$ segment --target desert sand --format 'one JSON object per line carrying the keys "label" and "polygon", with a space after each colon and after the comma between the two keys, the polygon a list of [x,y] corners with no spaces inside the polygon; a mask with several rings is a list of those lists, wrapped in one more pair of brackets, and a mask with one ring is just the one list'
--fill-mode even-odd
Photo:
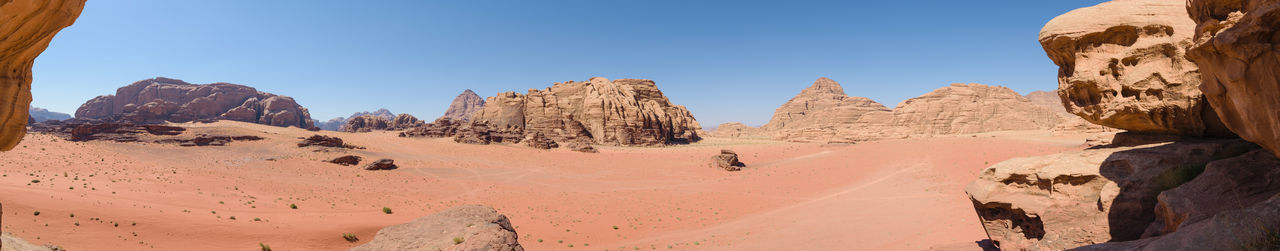
{"label": "desert sand", "polygon": [[[1043,155],[1082,149],[1084,135],[1052,136],[1047,132],[1010,132],[844,144],[807,144],[757,140],[710,138],[693,144],[670,147],[601,147],[598,155],[565,150],[540,150],[518,145],[473,145],[456,143],[449,139],[399,138],[392,132],[354,133],[320,132],[368,149],[295,147],[300,138],[317,132],[230,121],[205,124],[171,124],[190,128],[185,134],[261,135],[265,141],[235,141],[226,146],[188,147],[156,143],[72,142],[50,135],[31,133],[0,164],[0,200],[5,201],[3,230],[36,244],[54,244],[73,250],[201,249],[208,250],[257,249],[260,242],[279,250],[344,250],[369,241],[379,229],[459,205],[486,204],[508,216],[519,234],[519,240],[528,250],[671,249],[767,250],[797,248],[810,250],[949,249],[980,249],[978,242],[987,238],[963,190],[985,166],[1016,157]],[[381,158],[394,158],[399,170],[374,171],[322,162],[346,154],[362,155],[364,163]],[[737,173],[709,167],[710,158],[723,149],[736,150],[748,167]],[[342,233],[355,233],[361,240],[351,243],[342,238]]]}

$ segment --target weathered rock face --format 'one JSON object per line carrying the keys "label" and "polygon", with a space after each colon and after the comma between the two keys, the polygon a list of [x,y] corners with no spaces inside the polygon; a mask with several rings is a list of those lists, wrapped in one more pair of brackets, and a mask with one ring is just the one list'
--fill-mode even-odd
{"label": "weathered rock face", "polygon": [[392,130],[402,130],[411,128],[419,126],[424,123],[412,115],[406,114],[398,114],[393,121],[392,119],[390,126]]}
{"label": "weathered rock face", "polygon": [[9,151],[19,143],[25,134],[25,126],[29,120],[28,111],[31,100],[32,67],[37,56],[45,50],[56,33],[66,27],[72,25],[83,9],[86,0],[8,0],[0,3],[0,66],[0,151]]}
{"label": "weathered rock face", "polygon": [[1162,192],[1186,183],[1202,171],[1207,163],[1239,155],[1257,148],[1251,144],[1238,140],[1189,141],[1129,147],[1101,148],[1046,156],[1014,159],[984,169],[979,179],[966,188],[990,238],[1006,250],[1033,249],[1059,250],[1112,241],[1137,240],[1156,219],[1157,196]]}
{"label": "weathered rock face", "polygon": [[793,141],[812,142],[853,141],[878,138],[879,134],[866,135],[868,131],[875,131],[892,123],[894,114],[889,108],[868,98],[848,96],[837,82],[827,78],[819,78],[809,87],[777,109],[769,122],[760,128],[770,134],[776,139]]}
{"label": "weathered rock face", "polygon": [[119,119],[136,123],[184,122],[209,119],[223,119],[285,127],[292,126],[303,128],[311,128],[314,122],[310,117],[309,111],[296,103],[292,98],[258,91],[251,87],[226,83],[218,83],[199,85],[191,84],[180,80],[164,78],[156,78],[136,82],[118,89],[115,95],[99,96],[80,106],[76,113],[76,118],[107,119]]}
{"label": "weathered rock face", "polygon": [[719,168],[723,169],[727,171],[738,171],[746,165],[739,161],[738,155],[735,151],[729,150],[721,150],[721,153],[717,155],[712,158],[712,165]]}
{"label": "weathered rock face", "polygon": [[483,108],[472,116],[473,121],[484,123],[494,130],[519,131],[524,134],[541,133],[557,142],[572,138],[585,138],[597,144],[628,145],[657,145],[696,141],[700,139],[698,132],[701,127],[685,107],[672,104],[651,80],[623,79],[612,81],[597,77],[585,82],[572,82],[556,83],[552,87],[542,90],[531,89],[526,96],[512,92],[502,93],[488,99]]}
{"label": "weathered rock face", "polygon": [[1275,250],[1280,246],[1275,230],[1280,224],[1280,183],[1275,179],[1280,178],[1280,160],[1268,152],[1260,150],[1233,158],[1212,162],[1205,167],[1204,173],[1188,183],[1160,194],[1156,212],[1156,221],[1148,227],[1143,239],[1132,241],[1108,243],[1082,247],[1081,250]]}
{"label": "weathered rock face", "polygon": [[761,136],[763,131],[759,128],[752,127],[741,123],[735,122],[725,123],[718,125],[716,129],[710,132],[709,131],[709,136],[715,137],[734,138]]}
{"label": "weathered rock face", "polygon": [[485,100],[469,89],[467,89],[453,100],[451,104],[442,117],[458,121],[470,121],[472,115],[483,108],[485,104]]}
{"label": "weathered rock face", "polygon": [[499,213],[491,207],[479,205],[468,205],[448,209],[404,224],[387,227],[379,231],[372,242],[350,249],[354,251],[373,250],[482,250],[505,251],[524,251],[518,240],[518,235],[507,217]]}
{"label": "weathered rock face", "polygon": [[1214,0],[1194,0],[1186,2],[1186,9],[1195,23],[1195,41],[1187,56],[1200,68],[1204,82],[1200,87],[1209,102],[1227,127],[1244,139],[1257,143],[1275,154],[1280,155],[1280,73],[1280,36],[1276,35],[1280,25],[1276,15],[1280,15],[1280,1],[1272,0],[1238,1]]}
{"label": "weathered rock face", "polygon": [[433,138],[452,137],[457,134],[459,128],[462,127],[463,123],[448,118],[442,117],[431,123],[424,124],[405,130],[398,135],[401,137],[429,137]]}
{"label": "weathered rock face", "polygon": [[905,100],[894,109],[893,126],[907,128],[913,134],[936,135],[977,133],[996,131],[1049,129],[1061,122],[1062,118],[1052,112],[1033,104],[1030,100],[1005,87],[991,86],[976,84],[952,84],[916,98]]}
{"label": "weathered rock face", "polygon": [[1090,7],[1078,9],[1057,17],[1046,24],[1040,33],[1039,40],[1049,57],[1059,66],[1059,94],[1070,112],[1097,124],[1131,131],[1192,136],[1231,136],[1212,110],[1200,90],[1201,74],[1197,67],[1184,58],[1191,41],[1194,24],[1187,16],[1184,1],[1148,0],[1125,0],[1107,2]]}
{"label": "weathered rock face", "polygon": [[1066,110],[1064,105],[1056,92],[1038,91],[1033,91],[1024,96],[1036,105],[1047,110],[1064,115],[1072,115]]}
{"label": "weathered rock face", "polygon": [[522,141],[523,142],[530,147],[540,149],[550,149],[559,147],[558,143],[552,140],[541,133],[536,132]]}
{"label": "weathered rock face", "polygon": [[373,115],[363,115],[361,116],[353,117],[347,120],[345,124],[341,127],[339,131],[346,132],[369,132],[373,130],[392,130],[392,121],[384,117]]}

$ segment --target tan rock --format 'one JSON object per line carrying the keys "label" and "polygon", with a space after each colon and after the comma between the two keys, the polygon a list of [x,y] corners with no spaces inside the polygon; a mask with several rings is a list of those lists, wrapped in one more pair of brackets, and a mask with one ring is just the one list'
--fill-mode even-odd
{"label": "tan rock", "polygon": [[935,135],[964,134],[997,131],[1050,129],[1062,121],[1061,117],[1046,109],[1034,104],[1028,99],[1005,87],[976,84],[952,84],[916,98],[905,100],[894,109],[894,126],[907,128],[914,135]]}
{"label": "tan rock", "polygon": [[756,137],[762,135],[762,129],[753,127],[737,122],[731,122],[729,123],[724,123],[717,126],[715,130],[708,132],[708,136],[714,137],[735,138]]}
{"label": "tan rock", "polygon": [[392,125],[392,121],[384,117],[375,115],[361,115],[361,116],[349,118],[343,126],[338,130],[344,132],[370,132],[374,130],[389,130],[393,129]]}
{"label": "tan rock", "polygon": [[541,90],[531,89],[525,96],[512,92],[502,93],[487,99],[485,107],[472,116],[473,121],[487,124],[491,130],[504,130],[510,133],[541,133],[554,140],[581,139],[590,141],[596,144],[623,145],[658,145],[696,141],[700,139],[698,132],[701,127],[685,107],[672,104],[662,93],[651,80],[629,79],[610,80],[597,77],[585,82],[572,82],[556,83],[552,87]]}
{"label": "tan rock", "polygon": [[1073,117],[1066,109],[1061,99],[1056,92],[1040,91],[1034,91],[1024,96],[1034,104],[1047,110],[1064,115],[1069,115]]}
{"label": "tan rock", "polygon": [[1200,70],[1184,58],[1191,41],[1194,23],[1187,17],[1183,1],[1157,0],[1117,0],[1075,10],[1057,17],[1047,23],[1040,32],[1039,40],[1049,57],[1059,66],[1059,94],[1070,112],[1096,124],[1130,131],[1195,136],[1231,136],[1205,101],[1199,89],[1201,82]]}
{"label": "tan rock", "polygon": [[1207,99],[1227,127],[1244,139],[1257,143],[1275,154],[1280,155],[1280,73],[1280,38],[1275,35],[1280,28],[1274,17],[1280,13],[1280,1],[1274,0],[1240,1],[1212,0],[1192,0],[1186,2],[1186,10],[1196,25],[1194,44],[1186,56],[1201,69],[1204,82],[1200,87]]}
{"label": "tan rock", "polygon": [[0,251],[54,251],[55,249],[45,246],[36,245],[28,242],[11,234],[6,232],[7,233],[0,233]]}
{"label": "tan rock", "polygon": [[483,108],[485,104],[485,100],[469,89],[467,89],[453,100],[451,104],[442,117],[457,121],[469,121],[472,115]]}
{"label": "tan rock", "polygon": [[28,111],[31,100],[32,67],[36,57],[46,49],[52,39],[58,31],[73,24],[80,14],[85,4],[85,0],[7,0],[0,4],[0,52],[0,91],[0,151],[8,151],[15,147],[25,134],[25,127],[29,119]]}
{"label": "tan rock", "polygon": [[449,209],[414,220],[408,223],[386,227],[379,231],[372,242],[350,249],[354,251],[371,250],[481,250],[504,251],[520,251],[524,250],[518,241],[518,235],[507,217],[501,214],[491,207],[479,205],[468,205]]}
{"label": "tan rock", "polygon": [[1176,187],[1194,178],[1198,167],[1215,160],[1240,155],[1257,147],[1239,140],[1187,141],[1127,147],[1101,148],[1039,157],[1019,158],[999,163],[983,170],[978,181],[971,183],[966,189],[990,238],[1006,250],[1032,249],[1059,250],[1112,241],[1137,240],[1155,219],[1156,198],[1163,191]]}
{"label": "tan rock", "polygon": [[116,94],[96,97],[83,104],[77,109],[76,118],[82,118],[112,120],[121,119],[135,123],[187,122],[200,120],[223,119],[285,127],[311,128],[314,124],[307,109],[300,106],[292,98],[259,91],[251,87],[226,83],[218,83],[198,85],[175,79],[160,78],[139,81],[117,89]]}
{"label": "tan rock", "polygon": [[774,139],[798,142],[812,142],[829,143],[852,142],[868,140],[905,137],[905,131],[892,127],[893,113],[889,108],[868,98],[848,96],[837,82],[827,78],[819,78],[809,87],[778,108],[769,122],[759,129]]}

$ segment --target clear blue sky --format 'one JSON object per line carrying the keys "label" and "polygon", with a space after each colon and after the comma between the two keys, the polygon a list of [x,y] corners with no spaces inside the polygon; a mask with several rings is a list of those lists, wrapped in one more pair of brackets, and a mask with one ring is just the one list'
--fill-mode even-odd
{"label": "clear blue sky", "polygon": [[428,120],[440,116],[454,97],[468,87],[483,96],[549,86],[553,83],[594,77],[653,79],[673,102],[687,106],[705,127],[736,120],[755,126],[767,122],[776,108],[821,76],[839,81],[849,95],[869,97],[889,106],[957,81],[1009,86],[1020,93],[1056,88],[1056,69],[1036,41],[1038,30],[1053,17],[1073,9],[1098,4],[1101,0],[1041,1],[1013,0],[985,1],[500,1],[373,1],[234,0],[202,1],[143,0],[90,0],[76,24],[62,31],[36,62],[33,105],[71,114],[84,101],[135,81],[164,75],[194,83],[232,82],[295,98],[319,120],[385,107],[397,113],[408,113]]}

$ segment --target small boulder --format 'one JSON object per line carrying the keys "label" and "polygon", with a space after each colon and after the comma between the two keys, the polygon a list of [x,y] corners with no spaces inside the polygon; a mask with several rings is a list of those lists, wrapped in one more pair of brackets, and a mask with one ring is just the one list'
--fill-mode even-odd
{"label": "small boulder", "polygon": [[361,157],[353,155],[346,155],[333,159],[327,162],[347,166],[351,166],[359,164],[362,159]]}
{"label": "small boulder", "polygon": [[390,159],[380,159],[369,164],[365,168],[365,170],[390,170],[398,168],[394,163],[394,160]]}
{"label": "small boulder", "polygon": [[720,154],[713,157],[714,165],[720,168],[724,169],[728,171],[739,171],[743,167],[745,167],[745,163],[739,162],[738,156],[735,151],[724,149],[726,150],[721,150]]}
{"label": "small boulder", "polygon": [[449,209],[402,224],[387,227],[380,230],[371,242],[351,249],[352,251],[373,250],[481,250],[504,251],[523,251],[524,249],[518,241],[518,235],[508,218],[491,207],[479,205],[467,205]]}
{"label": "small boulder", "polygon": [[536,132],[531,134],[528,138],[524,140],[528,146],[534,148],[548,150],[546,149],[558,148],[559,146],[556,142],[547,137],[540,132]]}

